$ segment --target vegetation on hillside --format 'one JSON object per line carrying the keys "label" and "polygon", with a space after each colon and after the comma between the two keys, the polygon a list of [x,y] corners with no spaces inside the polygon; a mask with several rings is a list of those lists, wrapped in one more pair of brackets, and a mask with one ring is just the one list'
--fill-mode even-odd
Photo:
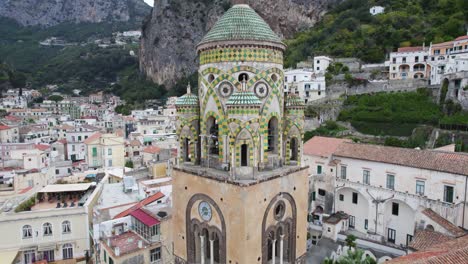
{"label": "vegetation on hillside", "polygon": [[58,91],[71,94],[74,89],[78,89],[84,94],[104,90],[120,96],[129,103],[129,110],[134,104],[141,103],[147,99],[163,99],[167,92],[164,87],[147,80],[138,72],[138,58],[130,53],[137,53],[138,45],[114,46],[102,48],[94,44],[63,46],[43,46],[38,43],[49,37],[58,37],[68,42],[89,43],[96,39],[105,38],[111,38],[113,32],[134,29],[138,27],[131,23],[63,24],[45,29],[37,27],[22,27],[12,20],[1,18],[0,23],[0,63],[0,87],[7,81],[15,87],[22,87],[27,83],[33,88],[40,89],[49,84],[58,85]]}
{"label": "vegetation on hillside", "polygon": [[366,134],[381,135],[410,136],[412,131],[418,124],[428,124],[437,125],[438,121],[442,116],[439,106],[436,103],[432,102],[430,97],[426,94],[422,92],[410,92],[406,93],[380,93],[373,95],[359,95],[349,96],[344,104],[345,108],[340,114],[338,118],[341,121],[349,121],[359,131]]}
{"label": "vegetation on hillside", "polygon": [[[382,62],[387,54],[399,47],[435,43],[451,40],[461,35],[465,35],[468,18],[468,1],[464,0],[345,0],[330,11],[316,26],[309,30],[298,34],[295,38],[287,41],[288,47],[286,58],[286,66],[292,66],[310,56],[325,54],[337,57],[356,57],[368,62]],[[370,7],[376,5],[385,6],[385,13],[373,17],[369,12]]]}

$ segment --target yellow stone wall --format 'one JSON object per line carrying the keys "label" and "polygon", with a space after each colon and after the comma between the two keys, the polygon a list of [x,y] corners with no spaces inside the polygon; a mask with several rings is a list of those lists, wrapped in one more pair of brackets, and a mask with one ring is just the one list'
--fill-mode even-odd
{"label": "yellow stone wall", "polygon": [[[223,214],[226,226],[226,263],[260,263],[257,258],[262,257],[262,223],[266,209],[272,199],[281,192],[289,193],[295,200],[297,212],[296,233],[296,258],[306,253],[307,217],[307,199],[308,189],[306,168],[290,174],[246,187],[236,185],[198,176],[174,169],[173,178],[173,204],[174,250],[175,255],[187,260],[186,211],[187,203],[194,194],[205,194],[216,202]],[[215,209],[212,207],[213,216],[210,225],[220,226],[220,221]],[[197,210],[199,201],[192,206],[192,216],[200,220]],[[291,208],[286,200],[286,217],[291,215]],[[270,212],[267,222],[274,223],[274,219]]]}

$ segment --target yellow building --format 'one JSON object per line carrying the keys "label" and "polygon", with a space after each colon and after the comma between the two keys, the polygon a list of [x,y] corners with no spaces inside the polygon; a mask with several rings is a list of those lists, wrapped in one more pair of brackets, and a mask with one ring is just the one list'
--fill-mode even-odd
{"label": "yellow building", "polygon": [[109,167],[123,167],[125,164],[125,146],[123,137],[112,134],[107,134],[95,133],[83,142],[86,144],[86,161],[89,167],[97,168],[102,167],[106,168]]}
{"label": "yellow building", "polygon": [[307,169],[301,166],[303,125],[304,121],[304,102],[292,91],[287,96],[283,92],[284,83],[283,54],[286,46],[259,15],[247,5],[239,4],[229,9],[197,46],[200,61],[198,95],[192,94],[189,86],[186,94],[177,100],[177,133],[179,144],[177,164],[173,172],[173,216],[175,263],[236,263],[241,264],[264,263],[305,263],[307,227]]}

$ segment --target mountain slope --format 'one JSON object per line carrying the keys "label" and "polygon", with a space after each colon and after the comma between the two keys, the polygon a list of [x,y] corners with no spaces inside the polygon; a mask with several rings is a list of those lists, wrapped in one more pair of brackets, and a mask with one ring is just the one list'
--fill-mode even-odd
{"label": "mountain slope", "polygon": [[[392,51],[399,47],[435,43],[451,40],[461,35],[465,35],[468,28],[468,0],[377,0],[373,1],[365,0],[346,0],[323,17],[322,21],[308,31],[300,33],[287,43],[289,47],[286,56],[286,66],[292,66],[310,56],[325,54],[338,57],[357,57],[367,62],[380,62],[384,60],[387,53]],[[369,12],[370,7],[376,5],[385,6],[385,13],[373,17]]]}
{"label": "mountain slope", "polygon": [[23,26],[32,25],[37,25],[47,27],[66,22],[78,23],[85,22],[97,23],[101,22],[112,21],[128,22],[129,21],[142,21],[145,16],[150,12],[151,8],[142,0],[0,0],[0,16],[10,18],[15,20]]}
{"label": "mountain slope", "polygon": [[[228,0],[156,0],[151,18],[145,21],[143,27],[143,34],[140,51],[140,69],[155,82],[171,86],[178,79],[194,72],[197,66],[197,57],[195,46],[219,18],[233,4]],[[292,37],[294,33],[306,29],[315,24],[328,8],[329,6],[341,0],[250,0],[246,1],[266,20],[276,33],[286,38]]]}

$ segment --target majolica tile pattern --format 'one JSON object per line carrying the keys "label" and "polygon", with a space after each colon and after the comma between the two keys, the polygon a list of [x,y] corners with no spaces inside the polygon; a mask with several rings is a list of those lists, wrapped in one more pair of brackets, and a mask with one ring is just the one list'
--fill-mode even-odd
{"label": "majolica tile pattern", "polygon": [[230,62],[235,62],[239,61],[244,62],[269,62],[273,63],[282,64],[283,62],[283,56],[282,51],[263,48],[224,48],[220,49],[213,49],[201,52],[200,55],[200,64],[203,65],[211,63]]}

